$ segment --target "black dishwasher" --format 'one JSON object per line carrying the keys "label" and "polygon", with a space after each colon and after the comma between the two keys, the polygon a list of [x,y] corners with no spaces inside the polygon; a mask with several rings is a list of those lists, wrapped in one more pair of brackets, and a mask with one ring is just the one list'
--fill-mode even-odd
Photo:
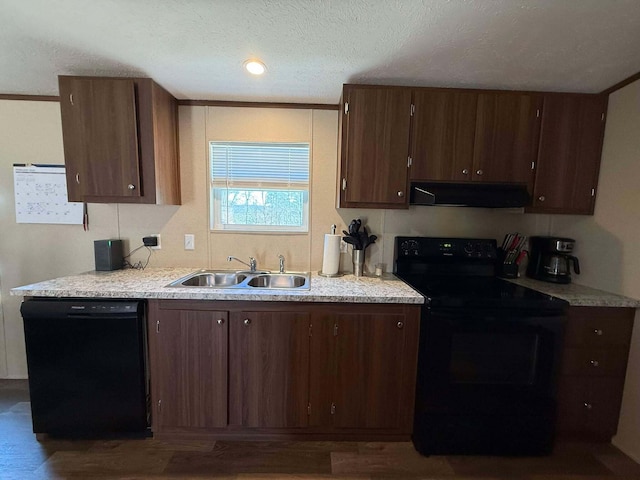
{"label": "black dishwasher", "polygon": [[128,300],[47,299],[35,298],[23,302],[21,309],[24,323],[33,427],[33,432],[64,436],[102,437],[117,434],[145,434],[147,430],[147,386],[145,364],[145,347],[144,302]]}

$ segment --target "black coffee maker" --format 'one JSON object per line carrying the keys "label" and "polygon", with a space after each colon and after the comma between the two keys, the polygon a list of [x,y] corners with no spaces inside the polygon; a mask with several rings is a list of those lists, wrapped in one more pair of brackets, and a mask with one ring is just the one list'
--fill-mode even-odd
{"label": "black coffee maker", "polygon": [[526,272],[527,276],[536,279],[549,282],[567,284],[571,282],[571,265],[576,274],[580,274],[580,270],[578,258],[572,255],[575,244],[575,240],[568,238],[545,236],[534,236],[530,238],[530,248],[529,261]]}

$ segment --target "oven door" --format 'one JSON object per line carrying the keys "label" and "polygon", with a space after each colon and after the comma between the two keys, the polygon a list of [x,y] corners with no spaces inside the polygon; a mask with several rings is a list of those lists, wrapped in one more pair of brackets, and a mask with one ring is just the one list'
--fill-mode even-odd
{"label": "oven door", "polygon": [[517,309],[425,309],[423,313],[413,438],[416,449],[424,455],[442,454],[541,455],[551,452],[554,439],[556,380],[563,333],[564,317],[561,311],[536,311]]}
{"label": "oven door", "polygon": [[433,310],[425,309],[421,334],[418,387],[418,409],[432,413],[450,413],[455,412],[508,415],[529,414],[548,411],[555,404],[556,380],[564,326],[564,318],[561,312],[545,312],[514,309],[437,309]]}

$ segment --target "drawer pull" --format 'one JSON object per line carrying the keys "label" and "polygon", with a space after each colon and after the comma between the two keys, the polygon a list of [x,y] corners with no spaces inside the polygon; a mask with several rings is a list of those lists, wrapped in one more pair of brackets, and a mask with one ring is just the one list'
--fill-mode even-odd
{"label": "drawer pull", "polygon": [[596,335],[601,336],[603,335],[603,330],[601,329],[595,329],[594,332]]}
{"label": "drawer pull", "polygon": [[584,406],[587,410],[591,410],[593,408],[592,405],[592,404],[586,402],[585,401]]}
{"label": "drawer pull", "polygon": [[224,319],[218,319],[217,321],[218,325],[223,325],[224,323]]}
{"label": "drawer pull", "polygon": [[398,329],[402,329],[404,327],[404,323],[400,321],[398,322],[397,323],[397,327]]}
{"label": "drawer pull", "polygon": [[599,362],[596,360],[590,360],[589,364],[590,363],[593,367],[599,367]]}
{"label": "drawer pull", "polygon": [[248,319],[245,319],[243,323],[248,326],[249,325],[251,324],[251,320],[247,318]]}

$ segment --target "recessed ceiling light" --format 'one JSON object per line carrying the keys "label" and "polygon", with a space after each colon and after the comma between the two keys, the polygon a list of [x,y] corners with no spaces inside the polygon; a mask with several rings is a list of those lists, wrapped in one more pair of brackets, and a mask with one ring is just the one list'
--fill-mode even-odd
{"label": "recessed ceiling light", "polygon": [[244,64],[246,70],[250,73],[254,75],[262,75],[266,71],[266,67],[264,63],[258,60],[247,60]]}

